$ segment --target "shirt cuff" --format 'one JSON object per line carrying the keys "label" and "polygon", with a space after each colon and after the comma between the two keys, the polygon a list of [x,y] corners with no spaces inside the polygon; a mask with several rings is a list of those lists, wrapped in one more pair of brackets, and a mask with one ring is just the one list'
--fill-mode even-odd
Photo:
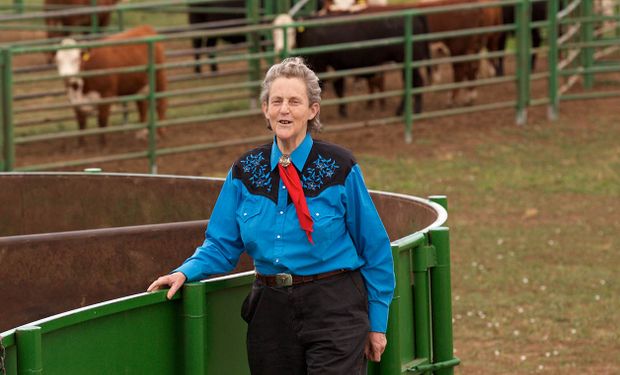
{"label": "shirt cuff", "polygon": [[371,332],[380,332],[385,333],[387,329],[387,324],[389,309],[389,307],[384,305],[380,303],[374,303],[370,302],[369,305],[369,310],[368,312]]}
{"label": "shirt cuff", "polygon": [[191,263],[186,263],[175,269],[170,273],[181,272],[186,276],[187,279],[186,282],[190,282],[197,281],[200,279],[200,271],[199,267],[194,266],[193,267]]}

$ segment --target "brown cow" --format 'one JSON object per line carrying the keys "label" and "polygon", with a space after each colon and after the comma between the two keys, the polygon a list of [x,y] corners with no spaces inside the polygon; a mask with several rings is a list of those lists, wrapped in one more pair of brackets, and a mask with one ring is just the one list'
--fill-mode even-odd
{"label": "brown cow", "polygon": [[[104,98],[137,94],[148,88],[148,76],[146,72],[114,73],[79,78],[72,76],[82,71],[87,71],[138,66],[144,66],[149,64],[147,43],[138,44],[118,45],[94,48],[89,51],[84,52],[77,48],[59,50],[56,55],[59,74],[64,77],[70,102],[77,105],[75,109],[79,129],[85,129],[88,113],[93,107],[92,101]],[[101,41],[117,41],[157,35],[154,29],[150,26],[140,26],[121,33],[106,37]],[[111,104],[107,103],[97,104],[98,110],[98,126],[102,128],[107,126]],[[158,69],[156,73],[156,92],[166,91],[167,83],[164,69]],[[136,101],[141,123],[147,120],[148,103],[145,99]],[[154,51],[155,63],[159,65],[164,63],[164,46],[160,43],[156,43]],[[158,119],[164,120],[167,103],[166,98],[159,98],[157,102]],[[73,39],[64,39],[62,45],[78,45]],[[102,134],[100,138],[101,143],[105,145],[105,138]],[[84,140],[80,138],[80,145]]]}
{"label": "brown cow", "polygon": [[[482,8],[427,14],[428,27],[430,33],[457,31],[467,29],[502,25],[501,8]],[[451,56],[459,56],[477,54],[487,45],[487,40],[491,40],[496,44],[498,37],[497,33],[491,34],[480,34],[446,38],[440,40],[447,48]],[[476,80],[480,64],[478,60],[463,62],[452,62],[454,83],[463,82],[467,80],[472,81]],[[415,7],[419,8],[468,4],[479,2],[486,2],[490,0],[429,0],[416,4]],[[476,87],[469,87],[464,89],[464,104],[471,105],[477,96]],[[458,100],[459,89],[453,89],[451,99],[451,104],[456,104]]]}
{"label": "brown cow", "polygon": [[[92,22],[91,13],[86,14],[68,15],[46,17],[45,22],[48,27],[47,38],[66,36],[71,33],[55,29],[61,27],[84,27],[91,26]],[[75,10],[81,7],[88,7],[92,6],[92,0],[44,0],[44,11],[67,10]],[[110,12],[101,12],[96,14],[99,27],[105,27],[109,25],[110,19]],[[96,6],[107,6],[116,4],[120,0],[96,0]]]}

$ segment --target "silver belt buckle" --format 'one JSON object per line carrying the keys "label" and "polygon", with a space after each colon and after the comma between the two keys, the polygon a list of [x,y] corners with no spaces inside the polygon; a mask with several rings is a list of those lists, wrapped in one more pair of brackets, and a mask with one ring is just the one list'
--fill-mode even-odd
{"label": "silver belt buckle", "polygon": [[279,273],[275,275],[276,285],[280,287],[287,286],[292,286],[293,282],[292,275],[287,273]]}

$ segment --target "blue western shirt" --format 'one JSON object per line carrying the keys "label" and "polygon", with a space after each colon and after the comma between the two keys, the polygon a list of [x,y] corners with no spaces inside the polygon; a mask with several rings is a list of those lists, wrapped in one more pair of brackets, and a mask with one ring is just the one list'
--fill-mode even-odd
{"label": "blue western shirt", "polygon": [[341,269],[360,270],[365,280],[368,296],[370,331],[386,332],[389,305],[393,296],[394,278],[390,241],[365,185],[360,168],[349,151],[335,145],[313,140],[309,133],[291,156],[291,161],[298,170],[309,210],[313,220],[313,246],[308,240],[305,232],[301,229],[294,206],[279,175],[277,164],[281,153],[275,142],[254,149],[241,156],[233,165],[227,176],[212,213],[204,242],[176,271],[184,273],[189,281],[196,281],[214,274],[228,272],[233,269],[244,249],[253,258],[256,269],[261,274],[270,275],[283,272],[298,275],[310,275]]}

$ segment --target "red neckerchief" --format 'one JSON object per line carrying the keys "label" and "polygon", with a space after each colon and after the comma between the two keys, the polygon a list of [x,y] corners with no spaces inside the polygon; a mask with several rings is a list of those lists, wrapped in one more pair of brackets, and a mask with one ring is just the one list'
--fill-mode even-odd
{"label": "red neckerchief", "polygon": [[284,183],[295,207],[296,211],[301,227],[307,233],[308,241],[312,244],[314,244],[311,233],[313,232],[313,221],[308,208],[299,176],[295,167],[291,162],[289,155],[283,154],[280,158],[278,165],[280,176]]}

